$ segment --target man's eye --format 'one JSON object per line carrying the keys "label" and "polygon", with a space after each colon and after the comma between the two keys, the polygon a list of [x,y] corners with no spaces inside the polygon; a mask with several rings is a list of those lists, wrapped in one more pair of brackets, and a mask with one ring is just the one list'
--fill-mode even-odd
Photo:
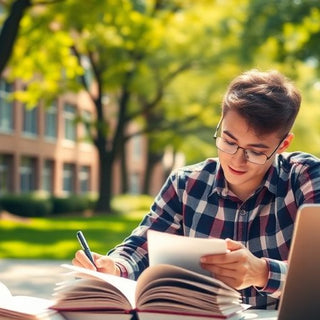
{"label": "man's eye", "polygon": [[226,140],[224,140],[225,143],[231,146],[233,146],[238,145],[236,143]]}
{"label": "man's eye", "polygon": [[259,156],[264,155],[264,153],[252,150],[248,150],[251,154],[255,156]]}

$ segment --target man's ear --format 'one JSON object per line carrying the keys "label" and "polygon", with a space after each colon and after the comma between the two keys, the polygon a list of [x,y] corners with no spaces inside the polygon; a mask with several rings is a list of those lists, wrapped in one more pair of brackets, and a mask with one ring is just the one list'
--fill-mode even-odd
{"label": "man's ear", "polygon": [[294,137],[294,134],[290,132],[284,140],[280,146],[277,152],[277,153],[281,153],[285,151],[290,145]]}

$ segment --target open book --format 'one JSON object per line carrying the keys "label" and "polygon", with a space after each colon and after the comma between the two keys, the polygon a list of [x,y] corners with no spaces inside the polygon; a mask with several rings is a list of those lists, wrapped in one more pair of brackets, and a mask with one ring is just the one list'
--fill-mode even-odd
{"label": "open book", "polygon": [[13,296],[9,290],[4,284],[0,282],[0,320],[4,319],[9,320],[13,319],[26,320],[64,320],[63,316],[57,312],[49,308],[53,305],[53,301],[46,299],[36,297],[26,296]]}
{"label": "open book", "polygon": [[54,294],[56,301],[53,308],[59,311],[67,319],[99,319],[103,314],[103,319],[130,319],[134,317],[141,320],[150,319],[236,319],[240,319],[243,308],[240,301],[240,294],[219,280],[176,266],[164,264],[147,267],[136,281],[97,272],[69,265],[61,265],[74,272],[67,273],[68,278],[57,286]]}
{"label": "open book", "polygon": [[73,272],[68,272],[68,279],[57,286],[55,294],[56,302],[53,308],[60,311],[68,320],[79,319],[138,319],[142,320],[161,319],[187,320],[196,319],[240,319],[244,308],[241,304],[241,298],[239,293],[222,282],[207,275],[200,265],[200,256],[208,254],[227,253],[226,242],[220,239],[196,238],[181,236],[150,230],[148,230],[148,249],[150,266],[142,272],[137,281],[131,280],[67,265],[62,265]]}

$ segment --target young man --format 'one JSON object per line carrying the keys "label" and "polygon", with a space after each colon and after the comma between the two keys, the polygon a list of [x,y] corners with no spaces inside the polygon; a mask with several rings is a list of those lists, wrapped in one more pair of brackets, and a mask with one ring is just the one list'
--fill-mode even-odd
{"label": "young man", "polygon": [[[287,261],[294,224],[298,207],[305,203],[320,203],[320,160],[308,154],[300,152],[289,153],[285,152],[293,138],[291,130],[300,106],[301,98],[299,93],[292,83],[277,71],[263,72],[251,70],[234,79],[227,91],[222,104],[222,116],[214,135],[218,152],[218,158],[207,159],[203,162],[176,170],[172,173],[156,198],[150,210],[141,223],[124,242],[104,256],[94,253],[94,258],[98,271],[110,273],[136,279],[148,265],[148,257],[146,237],[147,231],[151,229],[193,237],[215,237],[227,239],[228,253],[221,255],[202,256],[201,265],[227,284],[241,291],[244,303],[250,304],[257,308],[276,309],[287,271]],[[77,251],[73,264],[91,269],[95,268],[86,257],[83,251]]]}

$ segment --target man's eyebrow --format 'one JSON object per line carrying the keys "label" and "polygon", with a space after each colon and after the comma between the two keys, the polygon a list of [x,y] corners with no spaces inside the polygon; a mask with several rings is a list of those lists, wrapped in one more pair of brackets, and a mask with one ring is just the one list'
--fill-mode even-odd
{"label": "man's eyebrow", "polygon": [[[250,144],[247,146],[253,147],[266,149],[270,148],[270,147],[262,143],[252,143],[254,144]],[[227,135],[231,138],[237,141],[239,140],[234,136],[227,130],[223,130],[223,133]]]}

